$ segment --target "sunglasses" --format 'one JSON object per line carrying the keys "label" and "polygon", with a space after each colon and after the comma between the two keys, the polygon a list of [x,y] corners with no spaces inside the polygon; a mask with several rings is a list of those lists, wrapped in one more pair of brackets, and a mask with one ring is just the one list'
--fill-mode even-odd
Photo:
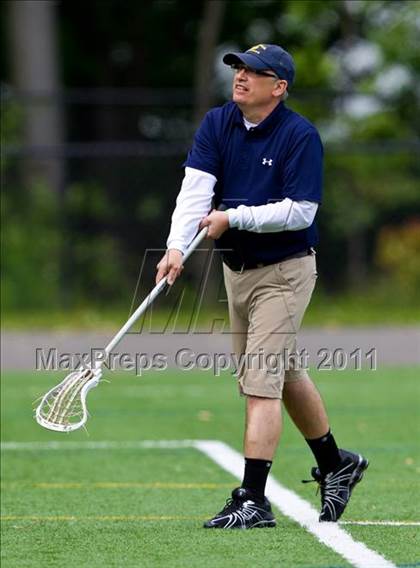
{"label": "sunglasses", "polygon": [[278,79],[277,75],[261,70],[254,69],[244,64],[232,64],[230,67],[236,72],[238,72],[244,69],[247,73],[251,73],[260,76],[270,77],[273,78]]}

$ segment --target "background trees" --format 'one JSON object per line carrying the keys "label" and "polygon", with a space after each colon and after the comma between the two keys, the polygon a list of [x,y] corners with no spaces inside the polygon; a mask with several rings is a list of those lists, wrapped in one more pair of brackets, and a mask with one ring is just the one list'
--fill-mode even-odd
{"label": "background trees", "polygon": [[375,294],[391,285],[412,302],[420,280],[420,267],[413,261],[407,271],[407,259],[415,258],[419,241],[420,179],[419,151],[420,3],[416,1],[336,0],[285,1],[207,0],[191,4],[179,1],[91,0],[85,3],[17,0],[0,4],[3,30],[0,60],[2,87],[2,160],[4,232],[3,264],[4,305],[10,309],[59,305],[72,307],[88,302],[118,302],[133,289],[144,249],[164,246],[171,211],[182,175],[182,163],[197,122],[209,105],[222,104],[229,97],[230,71],[219,60],[228,48],[242,49],[259,42],[281,43],[294,54],[298,77],[288,104],[317,124],[326,147],[325,198],[319,218],[322,236],[319,258],[322,285],[328,293],[374,289]]}

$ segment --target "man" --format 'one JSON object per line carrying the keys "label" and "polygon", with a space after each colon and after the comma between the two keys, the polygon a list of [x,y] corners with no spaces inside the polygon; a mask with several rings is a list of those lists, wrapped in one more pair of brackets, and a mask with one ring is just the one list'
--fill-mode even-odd
{"label": "man", "polygon": [[[318,242],[314,218],[321,199],[322,169],[322,145],[315,127],[301,116],[285,107],[284,102],[293,83],[295,72],[292,56],[279,46],[260,44],[243,53],[228,53],[222,60],[234,69],[232,102],[208,112],[196,134],[193,146],[185,163],[185,175],[173,215],[166,253],[158,265],[157,282],[166,275],[171,285],[181,272],[183,254],[199,227],[208,227],[208,237],[215,240],[222,253],[232,335],[235,350],[241,361],[238,371],[240,390],[246,398],[246,422],[244,442],[245,469],[242,485],[232,492],[232,497],[215,517],[205,523],[205,528],[246,528],[275,526],[276,522],[264,492],[266,482],[281,432],[281,400],[312,451],[318,465],[312,469],[312,475],[321,487],[321,506],[320,521],[336,521],[344,511],[354,486],[362,477],[369,462],[360,455],[337,448],[320,395],[296,357],[296,336],[315,284],[316,270],[314,247]],[[273,369],[266,364],[271,355],[279,356],[280,365]],[[210,210],[213,197],[216,206],[223,204],[229,208],[225,211]]]}

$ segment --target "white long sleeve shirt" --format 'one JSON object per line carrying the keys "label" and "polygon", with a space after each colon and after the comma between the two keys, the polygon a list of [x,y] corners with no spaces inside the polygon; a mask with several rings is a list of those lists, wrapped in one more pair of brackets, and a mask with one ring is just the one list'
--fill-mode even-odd
{"label": "white long sleeve shirt", "polygon": [[[216,177],[209,173],[192,168],[186,166],[184,179],[176,203],[176,207],[172,216],[170,233],[167,242],[167,248],[178,249],[184,254],[197,232],[200,221],[209,213],[214,192],[214,187],[217,181]],[[243,205],[225,210],[229,218],[229,227],[258,233],[301,230],[311,226],[318,208],[318,203],[307,201],[292,201],[289,197],[281,201],[259,206],[249,206]],[[243,118],[244,124],[247,129],[257,126]]]}
{"label": "white long sleeve shirt", "polygon": [[[214,187],[217,181],[214,175],[187,166],[180,192],[176,201],[176,206],[172,216],[170,233],[167,242],[167,249],[178,249],[184,254],[197,232],[200,221],[209,213],[214,192]],[[289,197],[281,201],[259,206],[251,206],[241,205],[237,208],[227,209],[230,227],[259,233],[300,230],[308,227],[312,224],[318,207],[318,203],[307,201],[292,201]]]}

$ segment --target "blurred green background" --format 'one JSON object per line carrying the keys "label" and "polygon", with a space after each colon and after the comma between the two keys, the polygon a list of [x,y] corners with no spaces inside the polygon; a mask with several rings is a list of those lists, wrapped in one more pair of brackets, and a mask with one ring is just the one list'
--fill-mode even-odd
{"label": "blurred green background", "polygon": [[[412,323],[420,321],[420,39],[420,1],[328,0],[292,1],[256,0],[203,0],[191,3],[174,0],[139,1],[91,0],[82,4],[65,0],[0,2],[1,156],[2,196],[2,300],[4,327],[52,325],[94,326],[117,319],[130,308],[145,250],[165,247],[170,218],[183,175],[182,164],[197,125],[207,109],[230,98],[231,71],[221,63],[222,54],[231,49],[244,49],[261,42],[280,44],[294,55],[298,76],[287,105],[309,118],[319,129],[326,149],[324,202],[318,217],[321,239],[318,250],[319,284],[307,321],[314,324],[379,323]],[[142,278],[145,292],[152,287],[156,256],[149,255]],[[191,295],[202,277],[198,270],[190,269],[183,281]]]}

